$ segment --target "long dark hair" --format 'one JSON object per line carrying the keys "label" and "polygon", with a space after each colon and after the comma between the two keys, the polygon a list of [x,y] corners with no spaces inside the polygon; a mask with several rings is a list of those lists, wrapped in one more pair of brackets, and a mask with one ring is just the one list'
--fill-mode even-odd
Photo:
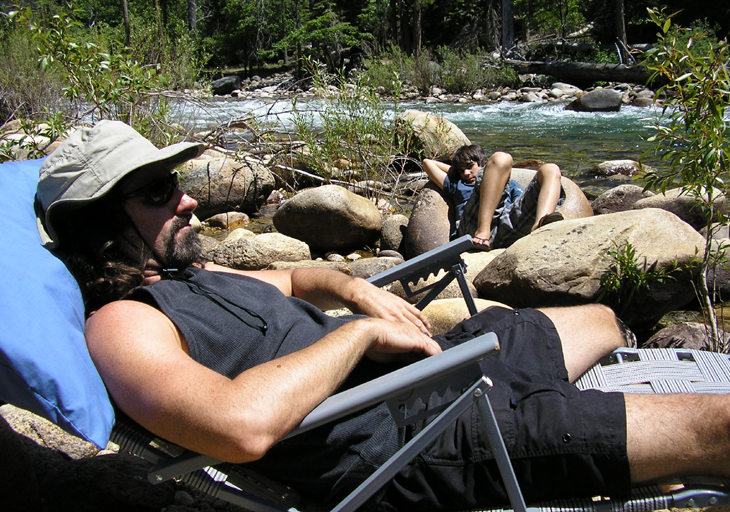
{"label": "long dark hair", "polygon": [[57,253],[64,261],[78,282],[84,297],[87,315],[107,303],[124,298],[136,288],[145,284],[143,271],[151,252],[141,243],[137,254],[132,256],[131,251],[121,249],[119,237],[129,226],[131,222],[123,209],[121,200],[112,192],[106,197],[80,209],[56,212],[56,229],[60,243]]}
{"label": "long dark hair", "polygon": [[473,144],[475,145],[465,145],[456,150],[452,158],[451,166],[449,170],[449,177],[451,181],[460,179],[460,173],[464,170],[469,167],[469,162],[476,162],[480,167],[484,167],[488,161],[488,158],[480,145]]}

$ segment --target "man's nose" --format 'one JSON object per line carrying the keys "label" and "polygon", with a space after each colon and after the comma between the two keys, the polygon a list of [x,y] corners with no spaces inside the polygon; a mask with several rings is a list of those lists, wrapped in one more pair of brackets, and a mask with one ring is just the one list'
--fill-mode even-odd
{"label": "man's nose", "polygon": [[177,213],[191,212],[195,210],[198,204],[197,200],[183,192],[182,191],[182,195],[179,200],[178,203]]}

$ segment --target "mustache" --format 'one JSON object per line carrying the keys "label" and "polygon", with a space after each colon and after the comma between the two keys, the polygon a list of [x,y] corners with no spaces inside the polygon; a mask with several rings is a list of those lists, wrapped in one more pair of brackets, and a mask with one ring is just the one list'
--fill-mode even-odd
{"label": "mustache", "polygon": [[179,215],[174,218],[172,223],[171,230],[174,234],[180,230],[189,225],[192,218],[192,216],[186,215]]}

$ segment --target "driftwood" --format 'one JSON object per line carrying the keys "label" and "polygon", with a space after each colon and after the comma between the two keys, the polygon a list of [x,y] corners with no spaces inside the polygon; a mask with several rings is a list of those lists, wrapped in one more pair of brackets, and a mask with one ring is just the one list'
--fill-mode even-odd
{"label": "driftwood", "polygon": [[525,61],[507,60],[506,63],[522,74],[528,73],[543,74],[552,76],[559,80],[574,84],[590,84],[597,81],[641,83],[647,83],[651,74],[644,68],[637,66],[629,66],[622,64],[604,64],[577,62],[559,62],[548,61],[544,62],[536,61],[529,62]]}

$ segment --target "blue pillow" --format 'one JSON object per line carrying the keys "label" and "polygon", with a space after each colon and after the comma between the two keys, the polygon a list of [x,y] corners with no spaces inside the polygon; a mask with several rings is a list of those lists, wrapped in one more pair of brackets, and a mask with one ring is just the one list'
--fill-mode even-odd
{"label": "blue pillow", "polygon": [[64,264],[42,246],[38,234],[34,209],[34,198],[41,160],[0,163],[0,202],[3,206],[5,219],[2,228],[2,249],[0,253],[0,267],[6,273],[0,291],[0,400],[33,412],[50,420],[69,432],[102,447],[106,446],[114,420],[114,413],[106,390],[88,352],[84,337],[84,308],[79,288]]}

